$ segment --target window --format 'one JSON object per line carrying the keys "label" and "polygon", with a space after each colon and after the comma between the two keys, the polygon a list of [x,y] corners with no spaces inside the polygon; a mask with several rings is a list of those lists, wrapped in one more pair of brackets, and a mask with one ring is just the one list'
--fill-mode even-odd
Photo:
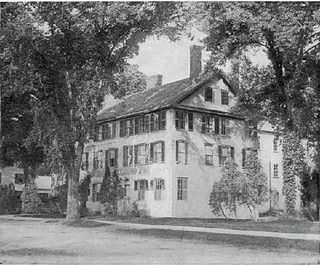
{"label": "window", "polygon": [[223,165],[228,158],[230,158],[234,159],[234,147],[228,146],[218,146],[219,160],[219,165]]}
{"label": "window", "polygon": [[132,136],[134,131],[133,128],[134,130],[133,123],[133,119],[128,119],[127,121],[126,119],[125,128],[125,132],[126,136]]}
{"label": "window", "polygon": [[157,200],[161,200],[162,198],[162,190],[166,190],[165,189],[164,179],[155,179],[154,182],[154,199]]}
{"label": "window", "polygon": [[202,133],[209,133],[213,131],[213,117],[212,117],[208,115],[203,115],[202,118]]}
{"label": "window", "polygon": [[24,175],[19,173],[15,173],[15,178],[14,176],[15,180],[15,184],[24,184]]}
{"label": "window", "polygon": [[165,160],[165,142],[163,141],[158,141],[156,142],[150,143],[150,161],[156,163],[160,162],[164,162]]}
{"label": "window", "polygon": [[130,185],[129,180],[130,179],[126,178],[124,184],[124,197],[128,197],[129,195],[130,189]]}
{"label": "window", "polygon": [[193,113],[188,113],[188,129],[189,131],[193,131]]}
{"label": "window", "polygon": [[150,114],[148,114],[144,116],[144,132],[148,133],[149,131],[150,116]]}
{"label": "window", "polygon": [[228,105],[229,103],[228,91],[224,90],[221,90],[221,104],[224,105]]}
{"label": "window", "polygon": [[175,125],[176,129],[185,129],[185,112],[178,110],[176,110],[175,113]]}
{"label": "window", "polygon": [[98,139],[96,140],[102,140],[103,126],[99,125],[101,126],[98,126]]}
{"label": "window", "polygon": [[243,148],[242,151],[242,167],[244,168],[247,161],[248,157],[255,154],[256,155],[257,155],[257,151],[256,149],[248,148]]}
{"label": "window", "polygon": [[176,143],[176,162],[182,164],[187,164],[187,152],[188,146],[186,141],[182,140],[177,140]]}
{"label": "window", "polygon": [[277,179],[278,177],[279,179],[279,169],[278,164],[274,164],[273,167],[273,178]]}
{"label": "window", "polygon": [[273,151],[276,152],[278,151],[278,138],[275,137],[273,140]]}
{"label": "window", "polygon": [[134,161],[135,165],[140,165],[148,163],[148,144],[139,144],[134,146],[134,154],[135,158]]}
{"label": "window", "polygon": [[133,164],[133,146],[123,146],[123,166],[132,166]]}
{"label": "window", "polygon": [[99,152],[94,152],[93,164],[93,168],[94,170],[99,168],[103,168],[103,159],[102,161],[103,151],[101,150],[97,151]]}
{"label": "window", "polygon": [[2,173],[0,173],[0,183],[1,185],[2,177]]}
{"label": "window", "polygon": [[88,170],[89,166],[89,153],[87,152],[86,151],[83,155],[81,169],[84,170]]}
{"label": "window", "polygon": [[187,200],[187,189],[188,187],[187,180],[188,182],[187,178],[179,177],[177,179],[177,200]]}
{"label": "window", "polygon": [[250,120],[246,122],[246,125],[247,137],[252,138],[257,138],[257,130],[258,126],[256,122],[251,120]]}
{"label": "window", "polygon": [[144,131],[144,117],[142,116],[138,117],[137,117],[134,119],[135,123],[135,132],[133,132],[137,135],[138,134],[142,134]]}
{"label": "window", "polygon": [[213,102],[213,93],[212,88],[209,87],[205,89],[205,101],[212,102]]}
{"label": "window", "polygon": [[114,122],[109,122],[111,123],[107,123],[103,125],[102,126],[102,140],[104,140],[108,139],[115,138],[116,127],[116,123]]}
{"label": "window", "polygon": [[106,166],[111,167],[118,167],[118,150],[117,148],[115,149],[110,149],[105,151],[105,162]]}
{"label": "window", "polygon": [[205,146],[205,164],[208,165],[213,165],[213,145],[211,144],[206,143]]}
{"label": "window", "polygon": [[101,186],[101,184],[95,183],[97,184],[93,184],[92,187],[92,202],[94,202],[98,201],[99,194]]}
{"label": "window", "polygon": [[226,120],[223,118],[221,118],[220,122],[221,120],[221,133],[222,135],[226,135]]}
{"label": "window", "polygon": [[145,200],[145,191],[148,190],[148,180],[144,179],[138,179],[140,180],[135,180],[134,183],[134,190],[137,191],[138,191],[138,200]]}

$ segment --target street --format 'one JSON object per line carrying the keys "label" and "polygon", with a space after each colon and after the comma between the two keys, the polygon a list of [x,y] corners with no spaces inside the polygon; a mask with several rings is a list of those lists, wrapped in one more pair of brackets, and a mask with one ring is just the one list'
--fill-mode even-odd
{"label": "street", "polygon": [[93,227],[73,227],[64,225],[63,220],[47,219],[28,219],[12,220],[6,216],[0,217],[0,263],[7,264],[121,264],[308,264],[317,264],[320,259],[319,255],[305,252],[289,251],[273,252],[260,249],[252,249],[212,244],[197,240],[167,239],[125,233],[114,225],[108,225]]}

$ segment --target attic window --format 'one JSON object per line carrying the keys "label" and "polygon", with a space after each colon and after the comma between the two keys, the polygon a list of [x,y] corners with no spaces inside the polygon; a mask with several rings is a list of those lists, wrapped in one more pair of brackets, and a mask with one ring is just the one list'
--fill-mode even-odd
{"label": "attic window", "polygon": [[224,90],[221,90],[221,104],[223,105],[227,105],[229,104],[228,91]]}
{"label": "attic window", "polygon": [[213,95],[212,88],[208,87],[205,89],[205,101],[212,102],[213,102]]}

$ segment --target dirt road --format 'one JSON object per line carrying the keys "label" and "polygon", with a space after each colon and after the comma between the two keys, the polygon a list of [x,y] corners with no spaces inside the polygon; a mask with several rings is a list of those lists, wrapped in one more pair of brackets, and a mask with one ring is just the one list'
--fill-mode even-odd
{"label": "dirt road", "polygon": [[320,260],[320,255],[297,251],[275,252],[253,249],[238,248],[230,246],[205,243],[197,240],[171,239],[166,239],[126,233],[118,230],[116,225],[107,225],[100,227],[72,227],[64,225],[61,220],[44,219],[32,220],[13,220],[0,216],[0,263],[9,264],[125,264],[280,264],[317,264]]}

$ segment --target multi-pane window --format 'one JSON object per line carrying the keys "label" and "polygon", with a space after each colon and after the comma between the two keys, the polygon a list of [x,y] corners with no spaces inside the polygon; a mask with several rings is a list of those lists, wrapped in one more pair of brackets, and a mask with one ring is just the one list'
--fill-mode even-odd
{"label": "multi-pane window", "polygon": [[158,141],[156,142],[150,143],[150,162],[158,163],[159,162],[164,162],[165,160],[165,142],[163,141]]}
{"label": "multi-pane window", "polygon": [[115,131],[116,123],[114,122],[108,122],[110,123],[105,123],[96,127],[96,140],[100,141],[103,140],[110,139],[115,137]]}
{"label": "multi-pane window", "polygon": [[213,165],[213,145],[208,143],[206,143],[205,146],[205,164],[208,165]]}
{"label": "multi-pane window", "polygon": [[132,166],[133,164],[133,146],[129,145],[130,146],[123,146],[123,166]]}
{"label": "multi-pane window", "polygon": [[23,184],[24,182],[24,175],[19,173],[15,173],[15,175],[14,179],[15,177],[14,182],[16,184]]}
{"label": "multi-pane window", "polygon": [[205,90],[205,101],[212,102],[213,102],[213,91],[211,87],[207,87]]}
{"label": "multi-pane window", "polygon": [[278,164],[274,164],[273,167],[273,178],[277,179],[278,177],[279,179],[279,165]]}
{"label": "multi-pane window", "polygon": [[92,185],[92,202],[94,202],[98,201],[99,193],[101,188],[101,184],[97,183],[96,183]]}
{"label": "multi-pane window", "polygon": [[154,182],[154,199],[157,200],[161,200],[162,198],[162,190],[165,190],[165,186],[164,179],[155,179]]}
{"label": "multi-pane window", "polygon": [[175,113],[175,125],[176,129],[185,129],[185,112],[180,110],[176,110]]}
{"label": "multi-pane window", "polygon": [[83,155],[82,160],[81,169],[84,170],[88,170],[89,166],[89,153],[87,152],[86,151]]}
{"label": "multi-pane window", "polygon": [[177,180],[177,200],[187,200],[187,195],[188,183],[188,179],[184,177],[178,177]]}
{"label": "multi-pane window", "polygon": [[159,130],[159,114],[157,113],[152,113],[150,117],[150,130],[151,132]]}
{"label": "multi-pane window", "polygon": [[224,90],[221,90],[221,104],[224,105],[228,105],[229,103],[229,98],[228,91]]}
{"label": "multi-pane window", "polygon": [[220,146],[219,144],[218,148],[219,160],[219,165],[223,165],[228,158],[230,158],[234,159],[234,147],[228,146]]}
{"label": "multi-pane window", "polygon": [[135,132],[133,132],[137,135],[138,134],[142,134],[144,131],[144,117],[142,116],[138,117],[137,117],[134,119],[135,123]]}
{"label": "multi-pane window", "polygon": [[189,131],[193,131],[193,113],[189,112],[187,112],[180,110],[176,110],[175,115],[175,125],[176,129],[183,130],[185,130],[187,124],[187,128]]}
{"label": "multi-pane window", "polygon": [[187,164],[187,160],[188,154],[187,156],[188,150],[188,146],[186,141],[182,140],[177,140],[176,143],[176,162],[182,164]]}
{"label": "multi-pane window", "polygon": [[275,137],[273,140],[273,151],[276,152],[278,151],[278,138]]}
{"label": "multi-pane window", "polygon": [[249,156],[253,155],[257,155],[257,151],[258,152],[256,149],[248,148],[243,148],[242,151],[242,167],[244,168],[249,157]]}
{"label": "multi-pane window", "polygon": [[106,166],[111,167],[117,167],[118,165],[118,150],[117,148],[115,149],[110,149],[105,151],[105,162]]}
{"label": "multi-pane window", "polygon": [[202,118],[202,133],[209,133],[213,131],[213,124],[214,118],[212,116],[208,115],[203,115]]}
{"label": "multi-pane window", "polygon": [[144,179],[138,179],[140,180],[135,180],[134,183],[134,191],[138,191],[138,200],[145,200],[145,191],[148,190],[148,180]]}
{"label": "multi-pane window", "polygon": [[93,169],[95,170],[99,168],[103,168],[102,161],[102,157],[103,151],[101,150],[97,151],[99,152],[94,152],[93,157]]}
{"label": "multi-pane window", "polygon": [[150,145],[142,143],[144,144],[135,145],[134,148],[134,154],[135,158],[134,161],[135,165],[140,165],[148,163],[148,156],[149,150],[148,148],[149,146]]}

